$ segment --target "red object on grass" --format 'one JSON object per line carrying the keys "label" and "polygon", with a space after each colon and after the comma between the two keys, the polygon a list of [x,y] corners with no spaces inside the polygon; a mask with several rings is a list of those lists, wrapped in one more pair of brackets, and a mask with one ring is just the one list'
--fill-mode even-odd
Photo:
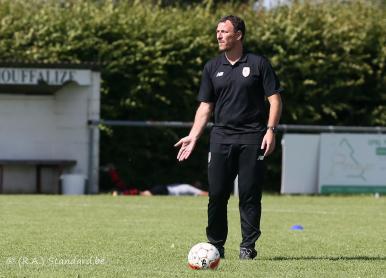
{"label": "red object on grass", "polygon": [[139,195],[140,191],[137,188],[133,187],[128,187],[126,184],[120,177],[117,170],[112,166],[108,168],[108,173],[111,179],[114,184],[119,190],[123,195]]}

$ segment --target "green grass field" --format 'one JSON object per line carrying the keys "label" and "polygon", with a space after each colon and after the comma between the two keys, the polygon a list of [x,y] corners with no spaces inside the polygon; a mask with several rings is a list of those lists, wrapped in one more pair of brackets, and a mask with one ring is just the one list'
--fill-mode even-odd
{"label": "green grass field", "polygon": [[[0,277],[277,277],[386,277],[386,197],[376,198],[372,196],[343,196],[325,197],[264,195],[263,200],[262,235],[258,242],[258,259],[253,261],[240,261],[238,257],[240,233],[237,199],[232,197],[229,204],[229,234],[226,246],[226,256],[216,271],[194,271],[187,268],[187,254],[192,245],[205,240],[207,197],[135,197],[102,195],[98,196],[28,196],[0,195]],[[305,227],[303,231],[291,231],[291,225],[299,224]]]}

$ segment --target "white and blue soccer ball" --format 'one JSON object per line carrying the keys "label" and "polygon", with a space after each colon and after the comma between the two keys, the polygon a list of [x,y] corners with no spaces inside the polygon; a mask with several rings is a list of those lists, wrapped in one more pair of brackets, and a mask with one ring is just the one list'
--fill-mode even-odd
{"label": "white and blue soccer ball", "polygon": [[219,252],[215,246],[211,244],[202,242],[204,243],[199,243],[193,246],[190,250],[188,256],[188,266],[192,269],[198,270],[203,269],[210,269],[214,270],[218,267],[220,260],[220,256]]}

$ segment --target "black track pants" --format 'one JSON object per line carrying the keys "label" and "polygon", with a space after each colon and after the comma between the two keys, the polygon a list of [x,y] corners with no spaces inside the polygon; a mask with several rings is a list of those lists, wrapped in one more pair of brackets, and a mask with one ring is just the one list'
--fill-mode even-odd
{"label": "black track pants", "polygon": [[260,149],[260,145],[228,144],[219,144],[211,143],[210,148],[208,168],[209,190],[208,219],[208,225],[206,231],[209,243],[219,246],[223,246],[226,241],[228,232],[227,213],[227,206],[228,200],[233,189],[233,182],[238,174],[239,200],[239,206],[242,237],[242,241],[240,247],[254,248],[256,240],[260,237],[261,200],[264,169],[264,163],[260,156],[264,152]]}

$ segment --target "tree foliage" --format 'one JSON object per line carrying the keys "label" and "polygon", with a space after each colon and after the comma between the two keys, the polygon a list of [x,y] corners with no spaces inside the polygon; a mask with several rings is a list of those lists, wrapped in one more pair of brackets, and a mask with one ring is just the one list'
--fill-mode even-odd
{"label": "tree foliage", "polygon": [[[232,4],[214,5],[214,1],[205,1],[200,5],[194,5],[194,1],[190,1],[188,6],[157,4],[152,1],[111,1],[0,0],[0,60],[11,60],[62,62],[98,61],[102,66],[102,118],[107,119],[132,120],[167,120],[192,121],[197,104],[196,99],[203,64],[217,53],[215,35],[216,22],[224,14],[237,14],[244,18],[247,24],[246,45],[249,50],[265,55],[270,59],[280,78],[285,91],[283,96],[285,101],[282,123],[293,124],[364,125],[386,125],[386,78],[385,74],[386,44],[386,13],[384,7],[363,1],[352,1],[345,3],[296,1],[291,5],[268,11],[253,11],[248,1],[236,1]],[[114,162],[130,183],[143,188],[150,184],[181,181],[206,180],[206,143],[201,143],[190,161],[181,165],[174,161],[176,153],[172,146],[177,139],[189,131],[164,128],[155,129],[102,127],[101,163]],[[273,187],[278,188],[280,160],[277,153],[271,172]]]}

